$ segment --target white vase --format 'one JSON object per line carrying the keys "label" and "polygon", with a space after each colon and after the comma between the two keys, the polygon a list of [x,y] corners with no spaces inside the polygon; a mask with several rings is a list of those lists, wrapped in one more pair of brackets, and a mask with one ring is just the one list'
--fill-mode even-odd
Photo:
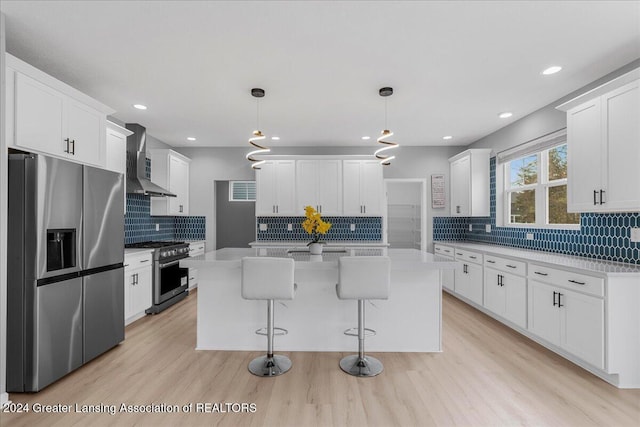
{"label": "white vase", "polygon": [[313,243],[309,244],[309,250],[310,254],[314,255],[318,255],[322,254],[322,246],[324,246],[320,243]]}

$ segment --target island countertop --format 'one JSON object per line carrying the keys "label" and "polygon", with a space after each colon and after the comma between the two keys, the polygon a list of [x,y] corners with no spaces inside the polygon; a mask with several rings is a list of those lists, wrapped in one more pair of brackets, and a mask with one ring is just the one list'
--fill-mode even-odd
{"label": "island countertop", "polygon": [[378,331],[378,335],[367,341],[367,348],[372,351],[413,352],[438,352],[442,350],[441,331],[441,270],[455,269],[459,263],[428,253],[413,249],[392,249],[380,247],[345,248],[325,247],[322,255],[311,255],[306,247],[276,248],[226,248],[208,252],[201,256],[179,260],[181,267],[197,268],[199,277],[197,300],[197,350],[239,350],[264,351],[266,343],[263,337],[252,332],[265,324],[266,302],[243,299],[241,295],[241,259],[248,256],[290,258],[295,260],[295,282],[297,286],[294,299],[277,306],[276,320],[279,326],[289,330],[289,334],[277,337],[276,348],[280,351],[354,351],[357,347],[357,340],[342,333],[357,324],[357,301],[337,299],[335,288],[339,278],[338,259],[343,256],[388,256],[391,260],[391,282],[389,299],[376,301],[367,307],[367,326]]}
{"label": "island countertop", "polygon": [[404,269],[414,267],[440,269],[457,269],[459,264],[443,257],[414,249],[392,249],[380,247],[364,247],[358,248],[348,247],[344,248],[336,247],[326,247],[321,255],[311,255],[307,247],[302,247],[242,248],[225,248],[208,252],[203,255],[187,258],[180,261],[180,266],[188,268],[204,268],[214,266],[218,267],[239,268],[243,257],[277,257],[294,259],[297,269],[333,269],[337,267],[338,259],[343,256],[388,256],[391,260],[392,269]]}

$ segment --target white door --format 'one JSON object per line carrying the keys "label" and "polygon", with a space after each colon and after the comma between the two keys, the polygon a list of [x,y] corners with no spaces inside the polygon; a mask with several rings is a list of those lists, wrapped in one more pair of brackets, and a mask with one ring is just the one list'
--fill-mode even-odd
{"label": "white door", "polygon": [[295,175],[295,161],[291,160],[279,160],[276,165],[276,190],[276,214],[281,215],[304,215],[304,210],[296,208]]}
{"label": "white door", "polygon": [[133,304],[132,307],[132,314],[135,315],[143,312],[152,305],[152,269],[148,267],[136,270],[137,277],[136,278],[136,283],[132,288],[132,292],[131,299]]}
{"label": "white door", "polygon": [[560,302],[562,313],[561,323],[562,345],[566,350],[599,368],[604,369],[604,303],[602,299],[566,290],[561,290]]}
{"label": "white door", "polygon": [[15,143],[22,147],[59,156],[67,156],[68,144],[66,140],[66,123],[64,115],[64,107],[65,97],[53,89],[19,73],[16,73],[15,88]]}
{"label": "white door", "polygon": [[361,216],[363,213],[362,205],[360,199],[360,172],[361,162],[356,160],[345,160],[343,163],[343,211],[345,216]]}
{"label": "white door", "polygon": [[360,172],[360,200],[363,207],[363,214],[369,216],[382,216],[384,196],[383,167],[378,161],[362,161]]}
{"label": "white door", "polygon": [[470,157],[464,157],[451,163],[450,171],[451,175],[451,184],[450,188],[451,198],[451,216],[469,216],[470,212],[470,193],[471,189],[470,176]]}
{"label": "white door", "polygon": [[126,173],[126,137],[122,134],[109,129],[107,129],[106,138],[106,159],[105,163],[106,169],[122,174]]}
{"label": "white door", "polygon": [[484,281],[484,307],[498,315],[504,317],[506,305],[506,295],[505,288],[500,284],[503,283],[502,277],[504,273],[490,268],[485,268]]}
{"label": "white door", "polygon": [[568,169],[567,208],[569,212],[593,212],[599,210],[598,204],[602,180],[603,151],[601,141],[602,137],[601,114],[601,107],[600,98],[581,105],[567,112]]}
{"label": "white door", "polygon": [[323,160],[318,162],[317,176],[318,200],[320,211],[323,215],[342,215],[342,162],[339,160]]}
{"label": "white door", "polygon": [[319,162],[315,160],[298,160],[296,163],[296,181],[297,207],[302,213],[306,206],[311,206],[319,210],[318,189],[318,172]]}
{"label": "white door", "polygon": [[557,304],[559,289],[547,285],[533,280],[529,280],[528,289],[528,330],[550,342],[557,345],[561,345],[560,328],[560,310]]}
{"label": "white door", "polygon": [[640,87],[637,80],[603,96],[603,109],[607,116],[602,120],[606,125],[605,133],[606,153],[605,181],[602,207],[605,211],[613,209],[614,210],[637,211],[640,207]]}
{"label": "white door", "polygon": [[523,328],[526,328],[527,314],[527,295],[526,278],[506,273],[501,273],[502,277],[501,281],[505,296],[504,317],[508,320]]}
{"label": "white door", "polygon": [[263,164],[255,171],[256,175],[256,216],[262,216],[275,215],[276,195],[275,181],[276,171],[276,166],[274,161],[268,161]]}
{"label": "white door", "polygon": [[105,147],[103,142],[105,137],[102,122],[103,118],[100,113],[85,105],[68,98],[67,107],[68,130],[67,136],[71,141],[71,158],[86,164],[100,165],[104,165]]}
{"label": "white door", "polygon": [[179,216],[187,214],[188,180],[188,164],[179,158],[170,155],[168,156],[169,166],[169,190],[177,196],[168,198],[169,202],[169,214]]}

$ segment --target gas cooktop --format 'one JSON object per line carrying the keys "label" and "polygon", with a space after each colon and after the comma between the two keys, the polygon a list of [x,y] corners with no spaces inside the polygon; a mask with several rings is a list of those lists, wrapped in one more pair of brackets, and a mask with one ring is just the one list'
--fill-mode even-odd
{"label": "gas cooktop", "polygon": [[125,248],[152,248],[152,249],[185,244],[185,242],[179,241],[148,241],[146,242],[142,242],[129,244],[125,244]]}

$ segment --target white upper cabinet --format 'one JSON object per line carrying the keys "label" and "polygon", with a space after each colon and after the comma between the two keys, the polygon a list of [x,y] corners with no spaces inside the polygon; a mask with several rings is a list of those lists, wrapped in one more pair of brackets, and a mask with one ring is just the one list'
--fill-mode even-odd
{"label": "white upper cabinet", "polygon": [[297,208],[295,201],[296,197],[296,168],[294,160],[269,160],[263,164],[256,171],[256,216],[297,215],[303,215],[305,210],[301,207]]}
{"label": "white upper cabinet", "polygon": [[479,217],[490,216],[489,204],[490,206],[490,189],[489,161],[491,149],[469,149],[449,159],[450,165],[450,180],[451,216]]}
{"label": "white upper cabinet", "polygon": [[129,130],[110,121],[107,121],[106,134],[106,155],[105,168],[114,172],[125,174],[126,172],[126,143],[127,137],[133,133]]}
{"label": "white upper cabinet", "polygon": [[640,210],[640,167],[640,100],[639,69],[632,72],[556,108],[567,112],[568,170],[568,212],[623,212]]}
{"label": "white upper cabinet", "polygon": [[343,212],[345,216],[382,216],[384,203],[385,203],[382,165],[377,161],[361,160],[343,160]]}
{"label": "white upper cabinet", "polygon": [[339,160],[298,160],[296,163],[296,182],[297,204],[302,213],[305,206],[311,206],[324,215],[342,215],[342,162]]}
{"label": "white upper cabinet", "polygon": [[177,197],[151,197],[151,216],[185,216],[189,215],[189,168],[190,159],[172,150],[164,149],[149,150],[151,162],[151,181],[175,194]]}
{"label": "white upper cabinet", "polygon": [[37,69],[12,56],[7,54],[7,77],[6,82],[7,104],[7,126],[6,133],[8,145],[20,149],[49,155],[99,167],[104,167],[106,162],[106,116],[115,112],[111,109]]}

